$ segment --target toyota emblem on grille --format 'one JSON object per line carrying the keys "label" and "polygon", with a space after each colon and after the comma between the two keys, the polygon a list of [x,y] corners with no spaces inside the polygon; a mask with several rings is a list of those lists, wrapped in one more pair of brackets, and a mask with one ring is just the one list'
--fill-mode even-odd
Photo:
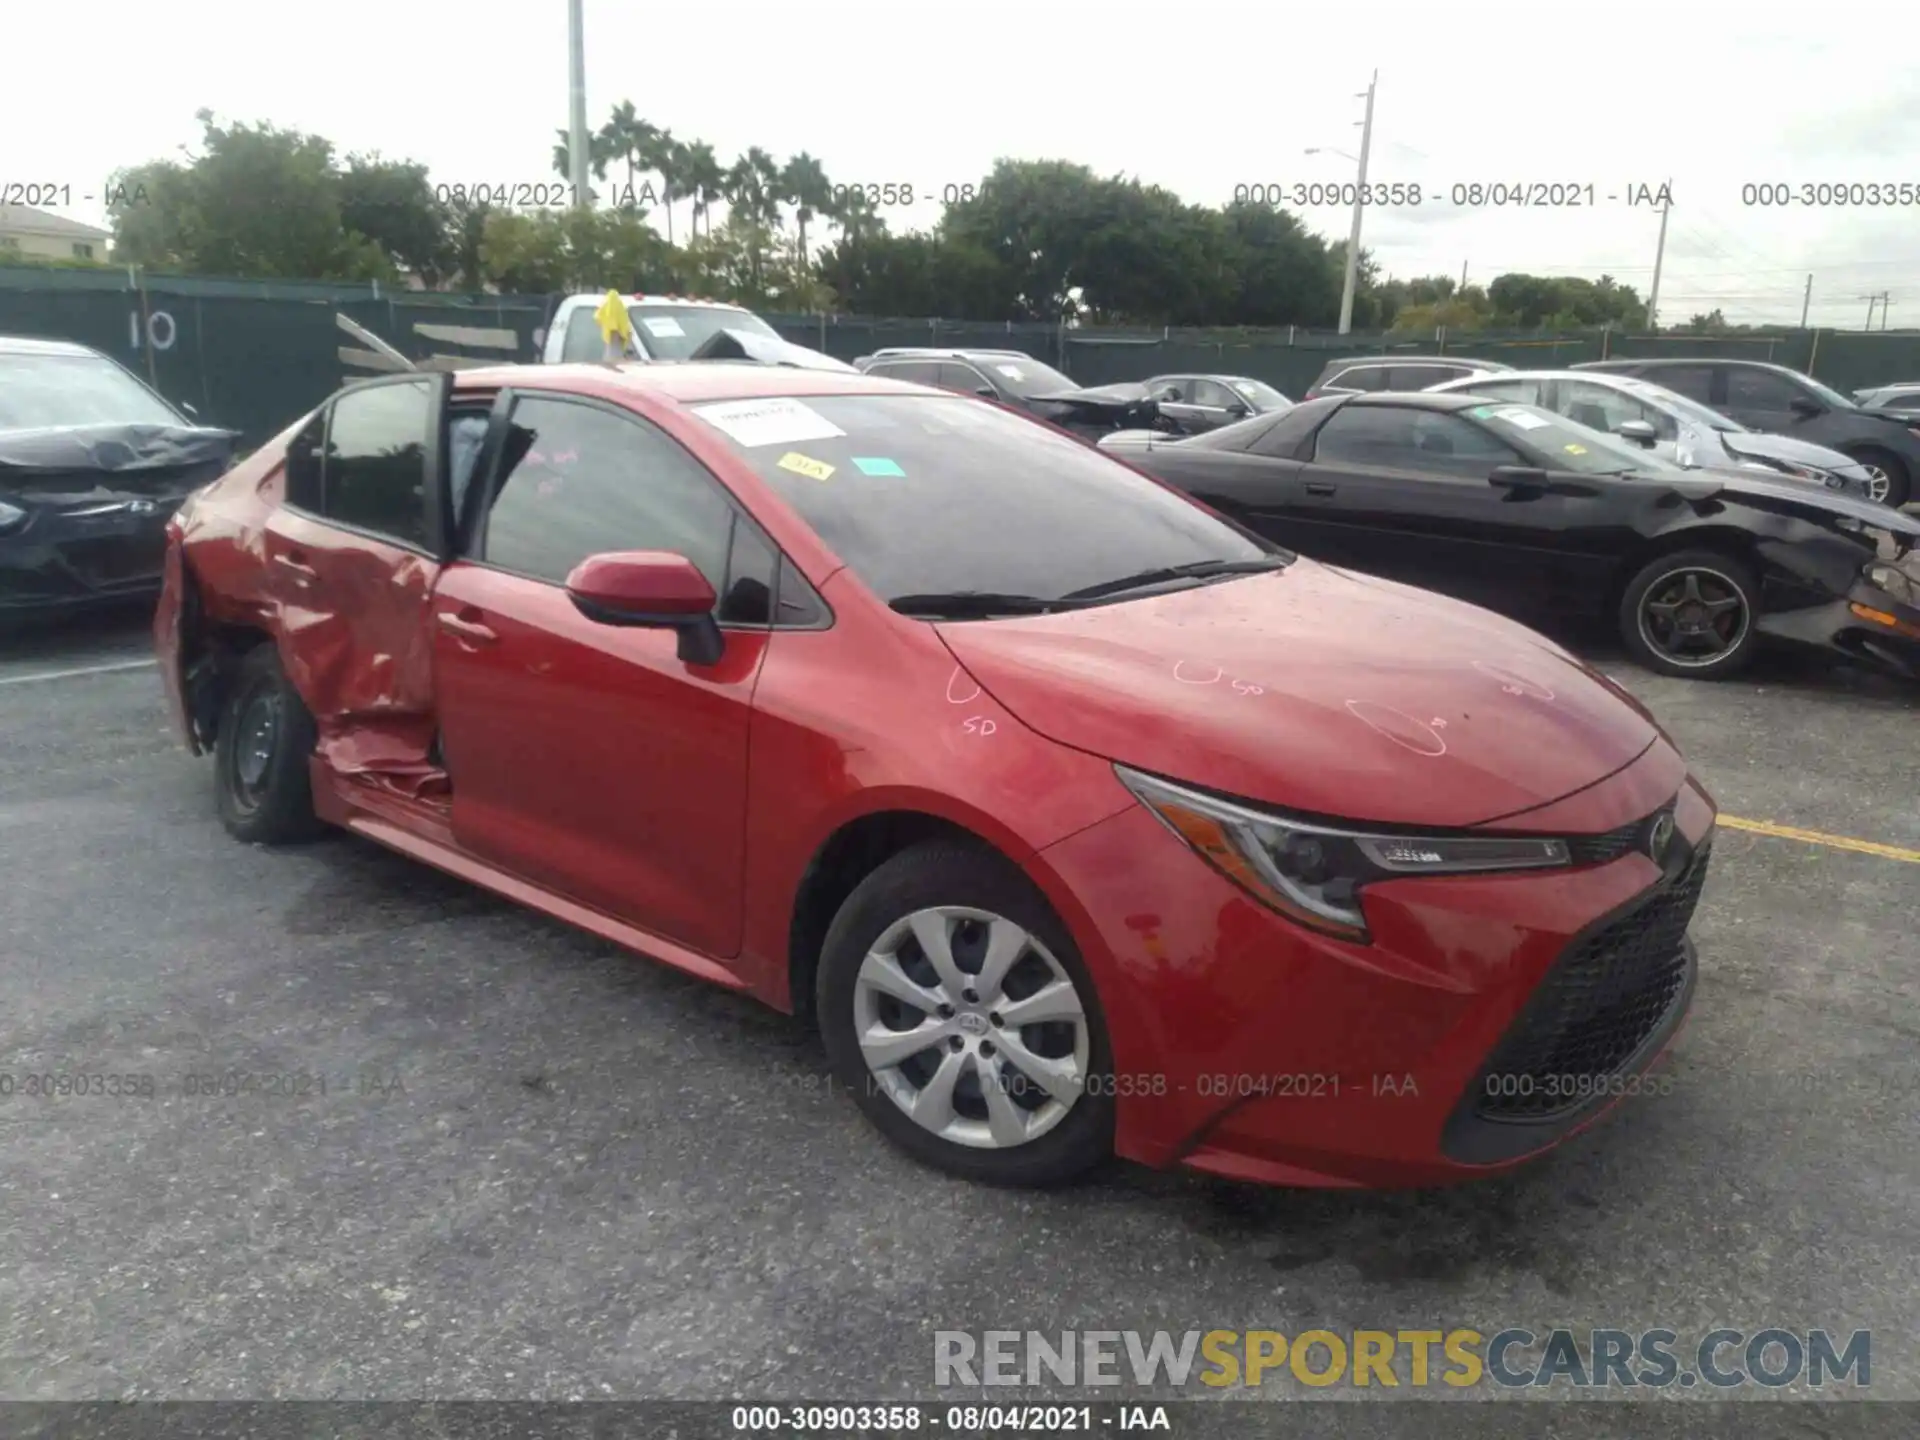
{"label": "toyota emblem on grille", "polygon": [[137,516],[146,516],[154,513],[158,508],[154,501],[143,499],[137,499],[130,502],[127,507],[130,513]]}
{"label": "toyota emblem on grille", "polygon": [[1662,813],[1653,821],[1648,838],[1648,855],[1657,864],[1664,864],[1674,837],[1675,826],[1672,814]]}

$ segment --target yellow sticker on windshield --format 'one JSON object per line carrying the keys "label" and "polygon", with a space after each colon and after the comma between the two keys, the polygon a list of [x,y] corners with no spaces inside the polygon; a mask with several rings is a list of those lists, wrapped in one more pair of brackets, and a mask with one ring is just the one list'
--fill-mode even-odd
{"label": "yellow sticker on windshield", "polygon": [[1565,453],[1573,455],[1585,455],[1587,451],[1585,447],[1577,443],[1569,443],[1563,447]]}
{"label": "yellow sticker on windshield", "polygon": [[829,464],[796,452],[787,452],[777,463],[780,468],[817,480],[825,481],[834,473],[835,467]]}

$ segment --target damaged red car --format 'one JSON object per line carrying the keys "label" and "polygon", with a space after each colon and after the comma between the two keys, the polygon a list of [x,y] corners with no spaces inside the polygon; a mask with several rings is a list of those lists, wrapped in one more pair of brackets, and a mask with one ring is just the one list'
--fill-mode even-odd
{"label": "damaged red car", "polygon": [[819,1025],[831,1069],[879,1131],[921,1159],[983,1181],[1046,1184],[1109,1156],[1286,1185],[1425,1185],[1487,1174],[1551,1147],[1642,1087],[1688,1013],[1698,963],[1688,930],[1707,872],[1716,808],[1669,738],[1628,694],[1545,639],[1481,609],[1288,554],[1083,442],[986,401],[865,375],[715,366],[549,366],[393,376],[348,388],[190,501],[171,523],[156,641],[184,742],[211,755],[220,817],[238,839],[279,844],[340,827]]}

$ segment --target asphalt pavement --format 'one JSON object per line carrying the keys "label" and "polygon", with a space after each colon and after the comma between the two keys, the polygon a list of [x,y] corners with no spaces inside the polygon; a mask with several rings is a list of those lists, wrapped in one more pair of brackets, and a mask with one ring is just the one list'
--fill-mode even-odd
{"label": "asphalt pavement", "polygon": [[[945,1179],[892,1152],[829,1085],[819,1048],[790,1021],[350,837],[284,851],[236,845],[216,823],[208,762],[185,755],[167,728],[138,615],[0,645],[0,1077],[62,1072],[121,1077],[118,1094],[0,1099],[0,1398],[911,1398],[932,1396],[935,1330],[1608,1328],[1873,1330],[1875,1396],[1919,1400],[1920,954],[1912,860],[1765,832],[1783,826],[1920,853],[1914,691],[1869,678],[1780,663],[1725,686],[1664,680],[1609,665],[1672,729],[1730,818],[1758,825],[1724,830],[1695,932],[1704,961],[1693,1019],[1671,1063],[1672,1093],[1642,1098],[1533,1167],[1489,1183],[1431,1193],[1283,1192],[1121,1167],[1068,1192],[1020,1195]],[[302,1093],[192,1093],[228,1073],[310,1076]]]}

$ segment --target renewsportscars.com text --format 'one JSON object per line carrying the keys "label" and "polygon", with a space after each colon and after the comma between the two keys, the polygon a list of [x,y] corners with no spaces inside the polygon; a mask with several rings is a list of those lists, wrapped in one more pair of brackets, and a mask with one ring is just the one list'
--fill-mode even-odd
{"label": "renewsportscars.com text", "polygon": [[1280,1384],[1401,1388],[1452,1387],[1694,1387],[1870,1385],[1871,1332],[1850,1331],[1840,1340],[1827,1330],[1717,1329],[1690,1339],[1668,1329],[1528,1330],[1453,1330],[1231,1331],[938,1331],[935,1335],[936,1386],[1168,1386],[1250,1387]]}

